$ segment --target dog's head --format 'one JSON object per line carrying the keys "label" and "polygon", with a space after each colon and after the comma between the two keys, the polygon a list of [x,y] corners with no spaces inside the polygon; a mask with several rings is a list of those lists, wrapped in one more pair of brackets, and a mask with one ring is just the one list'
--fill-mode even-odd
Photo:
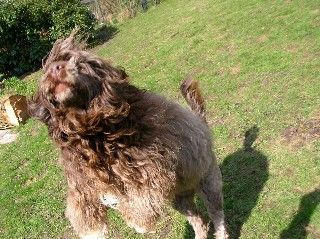
{"label": "dog's head", "polygon": [[103,60],[83,50],[83,44],[75,39],[74,34],[71,34],[67,39],[63,40],[60,39],[56,41],[47,59],[44,61],[43,66],[44,74],[40,82],[40,93],[44,96],[43,98],[55,108],[64,108],[68,107],[81,108],[87,108],[89,105],[91,100],[101,93],[104,87],[110,87],[110,84],[120,84],[126,82],[126,78],[127,76],[124,71],[113,67]]}
{"label": "dog's head", "polygon": [[119,96],[119,89],[128,84],[127,75],[123,70],[113,67],[108,63],[86,51],[83,50],[84,44],[75,39],[74,33],[67,38],[57,40],[47,58],[43,62],[43,69],[44,73],[40,81],[38,90],[30,104],[30,113],[44,122],[48,123],[51,117],[57,112],[73,110],[87,110],[96,98],[103,97],[105,106],[112,106],[120,101]]}

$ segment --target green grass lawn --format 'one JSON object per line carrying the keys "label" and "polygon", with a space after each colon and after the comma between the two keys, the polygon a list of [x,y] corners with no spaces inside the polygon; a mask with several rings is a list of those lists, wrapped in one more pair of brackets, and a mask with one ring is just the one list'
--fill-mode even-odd
{"label": "green grass lawn", "polygon": [[[94,49],[98,55],[124,67],[131,77],[134,85],[162,94],[175,101],[185,104],[178,90],[180,81],[189,73],[199,80],[207,105],[209,123],[215,140],[215,148],[224,177],[225,212],[231,238],[274,238],[289,239],[320,238],[320,45],[320,5],[318,0],[281,1],[235,0],[167,0],[117,27],[119,32],[111,41]],[[32,119],[18,129],[19,137],[16,143],[0,146],[0,238],[75,238],[64,214],[66,185],[60,168],[57,163],[58,154],[48,136],[44,126]],[[169,208],[167,213],[159,223],[156,234],[142,236],[127,228],[117,213],[111,211],[108,215],[110,226],[110,238],[177,238],[190,239],[194,235],[183,216]],[[1,95],[16,92],[30,95],[41,73],[35,73],[22,82],[10,81]],[[245,150],[244,143],[253,145],[253,150]]]}

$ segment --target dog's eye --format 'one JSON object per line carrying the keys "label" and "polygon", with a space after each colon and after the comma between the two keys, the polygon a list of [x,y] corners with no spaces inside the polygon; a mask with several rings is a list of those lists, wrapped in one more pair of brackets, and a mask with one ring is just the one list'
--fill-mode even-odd
{"label": "dog's eye", "polygon": [[60,138],[63,142],[67,142],[68,140],[68,135],[66,133],[62,132],[60,134]]}
{"label": "dog's eye", "polygon": [[87,71],[87,69],[85,65],[81,64],[79,64],[78,67],[78,71],[82,73],[86,73]]}
{"label": "dog's eye", "polygon": [[58,108],[59,104],[55,99],[51,99],[49,102],[56,108]]}

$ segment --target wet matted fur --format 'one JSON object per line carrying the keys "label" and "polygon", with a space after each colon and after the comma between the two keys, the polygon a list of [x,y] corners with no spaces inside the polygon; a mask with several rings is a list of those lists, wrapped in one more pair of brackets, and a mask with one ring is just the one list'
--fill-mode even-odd
{"label": "wet matted fur", "polygon": [[73,34],[69,38],[57,41],[43,65],[44,74],[40,82],[38,91],[30,102],[30,113],[46,124],[50,135],[60,149],[60,161],[63,166],[68,186],[66,214],[77,234],[82,238],[105,238],[107,234],[106,212],[109,207],[116,209],[122,216],[128,225],[143,233],[153,229],[154,224],[166,203],[170,203],[179,211],[185,215],[195,231],[196,239],[207,239],[208,227],[197,210],[193,200],[195,193],[199,194],[205,203],[216,230],[216,238],[222,239],[227,238],[224,221],[221,173],[212,150],[210,131],[205,121],[204,102],[196,82],[191,80],[184,81],[181,87],[181,91],[193,111],[186,109],[155,94],[141,90],[130,84],[126,72],[83,50],[83,44],[77,42]]}

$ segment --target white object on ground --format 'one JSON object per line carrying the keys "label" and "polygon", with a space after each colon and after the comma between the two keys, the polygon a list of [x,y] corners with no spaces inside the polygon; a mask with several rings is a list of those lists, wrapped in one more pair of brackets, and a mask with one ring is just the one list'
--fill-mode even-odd
{"label": "white object on ground", "polygon": [[0,130],[0,144],[6,144],[14,142],[17,138],[17,134],[12,132],[11,130]]}

